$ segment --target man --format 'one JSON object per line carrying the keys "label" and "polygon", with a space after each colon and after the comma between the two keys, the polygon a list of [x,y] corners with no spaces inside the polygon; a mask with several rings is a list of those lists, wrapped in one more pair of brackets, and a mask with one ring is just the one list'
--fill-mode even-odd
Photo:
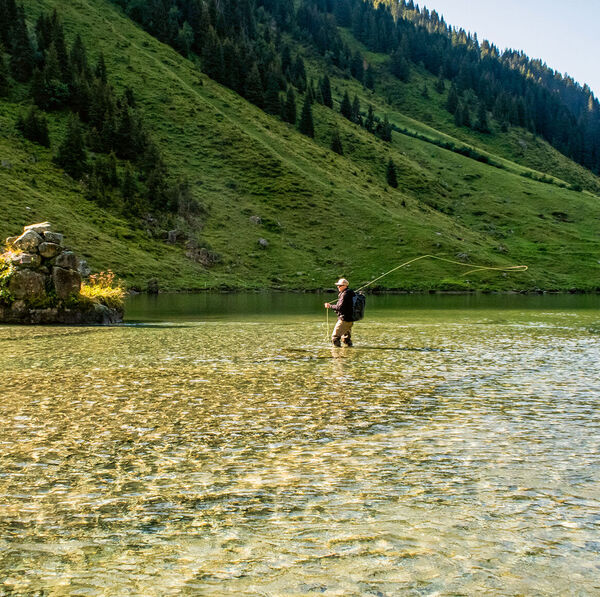
{"label": "man", "polygon": [[325,308],[334,310],[338,315],[338,320],[334,328],[332,336],[332,342],[334,346],[340,347],[342,340],[346,346],[352,346],[351,335],[351,331],[353,324],[353,298],[355,294],[353,290],[349,289],[349,284],[348,280],[341,278],[336,284],[339,293],[337,303],[333,304],[327,303],[324,304]]}

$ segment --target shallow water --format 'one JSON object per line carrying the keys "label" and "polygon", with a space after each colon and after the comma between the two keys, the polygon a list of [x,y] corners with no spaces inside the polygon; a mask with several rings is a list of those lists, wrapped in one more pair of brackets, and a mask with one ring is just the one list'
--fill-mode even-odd
{"label": "shallow water", "polygon": [[134,297],[128,311],[130,325],[108,328],[0,327],[0,595],[507,595],[600,595],[600,296],[369,297],[367,319],[355,325],[355,348],[333,349],[328,346],[322,304],[328,297],[309,295]]}

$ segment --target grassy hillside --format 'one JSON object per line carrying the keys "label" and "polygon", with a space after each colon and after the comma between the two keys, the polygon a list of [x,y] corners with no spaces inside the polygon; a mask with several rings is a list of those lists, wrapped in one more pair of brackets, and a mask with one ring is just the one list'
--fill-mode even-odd
{"label": "grassy hillside", "polygon": [[[24,108],[15,102],[0,102],[0,157],[0,204],[5,215],[0,222],[0,235],[8,236],[34,220],[51,220],[95,270],[110,268],[142,289],[149,278],[159,277],[163,289],[246,288],[329,288],[334,278],[344,274],[356,286],[411,258],[427,253],[496,266],[523,263],[531,267],[526,274],[475,273],[465,280],[458,266],[422,261],[380,281],[382,287],[412,289],[595,289],[600,271],[599,198],[590,192],[600,188],[598,179],[528,134],[514,132],[475,136],[466,129],[457,130],[442,106],[444,99],[430,87],[428,100],[419,95],[427,74],[414,71],[410,84],[382,79],[372,94],[355,81],[333,76],[332,83],[337,100],[345,89],[360,96],[363,110],[370,101],[379,115],[387,113],[392,123],[435,140],[446,139],[469,144],[489,153],[502,168],[484,164],[408,135],[395,133],[389,145],[321,105],[314,105],[316,139],[309,139],[278,119],[269,116],[200,73],[196,66],[139,29],[106,0],[25,0],[28,16],[58,7],[69,34],[81,33],[90,53],[104,52],[112,82],[118,87],[131,86],[173,173],[189,177],[193,193],[207,212],[195,233],[198,243],[222,255],[223,261],[209,270],[185,257],[185,247],[168,245],[144,223],[132,223],[83,199],[82,188],[53,166],[50,152],[19,138],[13,122]],[[390,156],[398,166],[399,189],[386,186],[385,167]],[[339,127],[345,154],[341,157],[328,149],[333,128]],[[66,115],[54,114],[51,122],[53,145],[62,134]],[[531,169],[552,174],[557,184],[547,184],[522,176]],[[320,60],[305,48],[310,75],[321,73]],[[557,186],[578,183],[590,191],[576,192]],[[260,247],[259,238],[268,240],[267,248]]]}

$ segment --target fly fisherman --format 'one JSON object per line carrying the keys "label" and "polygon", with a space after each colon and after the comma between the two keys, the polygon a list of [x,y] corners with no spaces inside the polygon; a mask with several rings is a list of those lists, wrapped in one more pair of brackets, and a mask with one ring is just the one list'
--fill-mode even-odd
{"label": "fly fisherman", "polygon": [[339,293],[338,300],[335,304],[327,303],[324,304],[325,308],[334,310],[338,315],[338,320],[334,328],[332,336],[332,342],[334,346],[340,347],[342,340],[346,346],[352,346],[351,335],[351,331],[353,324],[353,298],[355,294],[353,290],[348,288],[349,284],[348,280],[341,278],[336,284]]}

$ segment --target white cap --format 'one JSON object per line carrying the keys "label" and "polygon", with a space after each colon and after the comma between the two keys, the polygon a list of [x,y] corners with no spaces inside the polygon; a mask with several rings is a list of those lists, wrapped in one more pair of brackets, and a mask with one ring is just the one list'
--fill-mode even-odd
{"label": "white cap", "polygon": [[338,286],[349,286],[349,281],[344,278],[340,278],[336,283],[335,285]]}

